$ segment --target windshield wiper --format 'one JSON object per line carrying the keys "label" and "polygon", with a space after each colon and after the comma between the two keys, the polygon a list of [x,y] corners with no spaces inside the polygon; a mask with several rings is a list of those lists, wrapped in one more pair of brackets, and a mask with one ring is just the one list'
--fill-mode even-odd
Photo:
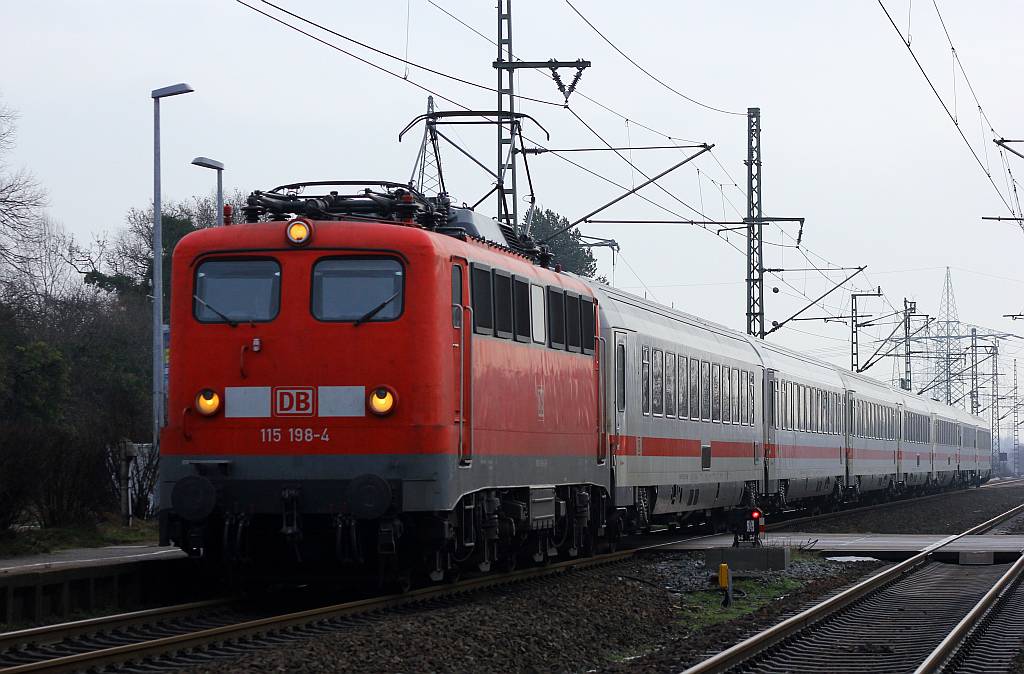
{"label": "windshield wiper", "polygon": [[205,301],[196,294],[192,297],[198,302],[224,320],[229,326],[233,328],[237,327],[238,322],[232,319]]}
{"label": "windshield wiper", "polygon": [[391,302],[401,294],[401,287],[398,291],[370,310],[353,323],[353,328],[371,319]]}

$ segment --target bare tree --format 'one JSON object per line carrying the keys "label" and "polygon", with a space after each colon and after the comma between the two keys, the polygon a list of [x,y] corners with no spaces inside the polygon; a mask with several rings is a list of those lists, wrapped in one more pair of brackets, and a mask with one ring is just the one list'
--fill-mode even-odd
{"label": "bare tree", "polygon": [[26,257],[19,249],[19,245],[25,239],[22,235],[38,215],[40,210],[45,204],[45,193],[34,177],[26,169],[11,169],[6,157],[14,146],[17,114],[10,108],[0,103],[0,264],[15,265],[25,262]]}

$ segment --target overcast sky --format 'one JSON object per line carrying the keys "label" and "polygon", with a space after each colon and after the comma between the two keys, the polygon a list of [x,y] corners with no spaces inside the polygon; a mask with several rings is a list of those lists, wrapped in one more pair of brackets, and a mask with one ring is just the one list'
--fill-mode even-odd
{"label": "overcast sky", "polygon": [[[946,265],[952,270],[961,320],[1012,331],[1017,327],[1001,315],[1024,309],[1024,272],[1018,268],[1024,235],[1014,223],[982,222],[981,216],[1010,214],[919,72],[908,50],[875,0],[744,2],[625,2],[574,0],[574,4],[624,52],[685,95],[726,111],[762,108],[765,214],[807,218],[802,240],[816,264],[869,265],[857,288],[881,287],[894,305],[909,297],[926,313],[936,314]],[[14,163],[32,170],[49,192],[50,214],[81,238],[120,227],[128,207],[144,207],[152,198],[152,89],[184,80],[197,92],[165,101],[162,108],[165,199],[180,199],[212,190],[213,174],[188,164],[198,154],[224,161],[226,188],[247,191],[305,179],[409,179],[420,132],[398,144],[397,132],[427,104],[425,92],[272,21],[231,0],[38,0],[0,3],[0,100],[21,113]],[[746,117],[711,111],[682,99],[641,74],[588,28],[563,0],[515,0],[515,54],[529,60],[589,58],[579,91],[635,121],[631,124],[577,95],[569,103],[580,116],[613,145],[665,145],[667,138],[643,130],[640,123],[672,137],[716,144],[714,151],[662,181],[678,198],[717,219],[740,217],[746,200],[716,161],[745,187]],[[494,3],[463,0],[380,0],[374,3],[315,0],[278,0],[278,4],[358,40],[453,75],[493,87],[495,47],[439,10],[438,5],[492,39],[496,23]],[[615,238],[623,248],[614,283],[683,309],[741,330],[744,326],[744,258],[724,241],[691,225],[591,225],[584,233]],[[938,4],[975,92],[999,135],[1023,138],[1024,76],[1024,3],[1009,1],[945,2]],[[1001,163],[962,76],[954,77],[952,55],[932,4],[884,1],[914,50],[1005,194]],[[573,219],[618,195],[619,189],[548,154],[530,162],[540,203]],[[800,321],[771,338],[848,366],[848,326]],[[767,319],[781,321],[828,287],[817,272],[793,272],[768,282]],[[551,132],[550,148],[594,147],[602,144],[568,112],[556,106],[524,102],[521,106]],[[489,189],[488,177],[450,149],[444,151],[447,182],[455,198],[473,203]],[[492,110],[496,95],[411,68],[407,77],[468,106]],[[792,246],[796,225],[767,227],[766,265],[805,268],[808,262]],[[622,186],[643,181],[620,157],[604,152],[569,156]],[[494,164],[496,134],[488,127],[460,127],[456,137],[485,162]],[[634,162],[650,176],[683,158],[680,150],[633,152]],[[523,72],[518,93],[550,101],[560,98],[550,78]],[[611,218],[673,217],[635,197],[602,214]],[[404,76],[405,66],[310,28],[317,35]],[[642,194],[688,218],[695,214],[652,186]],[[824,302],[833,314],[848,314],[848,293],[836,293]],[[612,277],[609,251],[599,249],[600,273]],[[861,300],[862,311],[888,313],[881,301]],[[889,358],[870,373],[887,380],[893,369]],[[1024,160],[1010,157],[1012,169],[1024,176]],[[732,234],[730,242],[742,251],[743,239]]]}

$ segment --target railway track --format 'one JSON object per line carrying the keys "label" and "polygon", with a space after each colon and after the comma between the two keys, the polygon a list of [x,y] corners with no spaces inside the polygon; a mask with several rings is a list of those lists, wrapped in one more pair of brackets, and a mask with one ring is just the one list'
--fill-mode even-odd
{"label": "railway track", "polygon": [[918,674],[945,671],[999,671],[991,657],[1012,659],[1016,652],[1005,647],[1006,625],[1024,625],[1024,593],[1019,582],[1024,574],[1024,555],[1011,565],[963,566],[940,564],[931,560],[936,551],[965,536],[982,533],[1024,512],[1023,504],[966,531],[939,541],[911,558],[889,568],[691,667],[683,674],[706,674],[729,671],[764,673],[789,672],[911,672]]}
{"label": "railway track", "polygon": [[[140,671],[170,670],[250,649],[262,643],[278,643],[282,633],[313,634],[335,630],[379,612],[428,602],[447,601],[460,595],[508,584],[532,581],[627,559],[642,550],[649,550],[700,537],[662,532],[658,539],[633,540],[634,547],[612,553],[494,576],[473,578],[449,585],[428,587],[401,594],[383,596],[282,613],[263,608],[246,607],[231,599],[216,599],[33,628],[0,634],[0,673],[80,671],[116,665]],[[963,534],[984,531],[1012,515],[1006,513]],[[839,512],[843,514],[900,504],[904,501],[898,501]],[[775,527],[810,519],[823,519],[834,515],[829,513],[807,518],[776,522]],[[944,545],[957,537],[952,537],[939,544]]]}
{"label": "railway track", "polygon": [[401,594],[389,595],[274,615],[247,616],[237,611],[230,600],[215,600],[42,627],[0,634],[0,674],[20,674],[30,672],[75,672],[119,665],[127,671],[174,670],[223,656],[237,655],[258,646],[281,644],[281,639],[304,634],[313,635],[336,630],[384,611],[430,602],[442,602],[463,595],[504,585],[542,580],[570,572],[610,564],[630,558],[638,551],[630,549],[503,574],[469,579],[448,585],[427,587]]}

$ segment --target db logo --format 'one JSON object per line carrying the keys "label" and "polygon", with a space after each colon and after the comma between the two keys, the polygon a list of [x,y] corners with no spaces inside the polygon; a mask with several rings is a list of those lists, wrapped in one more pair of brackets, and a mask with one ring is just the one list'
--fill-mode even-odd
{"label": "db logo", "polygon": [[310,387],[281,387],[273,389],[273,412],[274,416],[313,416],[314,410],[314,389]]}

